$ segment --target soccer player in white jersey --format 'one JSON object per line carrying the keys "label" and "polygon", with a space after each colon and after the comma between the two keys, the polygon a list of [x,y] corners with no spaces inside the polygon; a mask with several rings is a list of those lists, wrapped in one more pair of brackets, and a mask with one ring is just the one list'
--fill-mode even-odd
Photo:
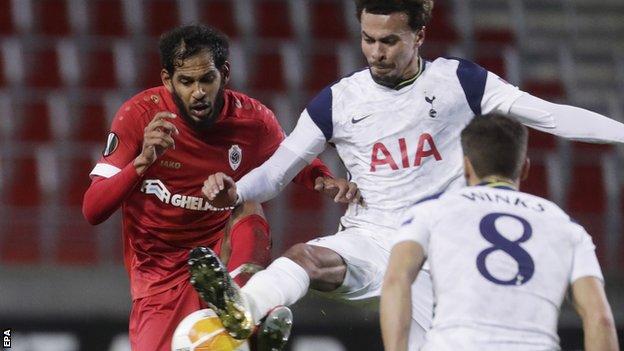
{"label": "soccer player in white jersey", "polygon": [[[393,237],[406,209],[417,201],[445,190],[464,186],[459,132],[476,116],[492,112],[509,114],[526,125],[563,137],[602,142],[624,142],[624,125],[601,115],[575,107],[553,104],[521,91],[474,63],[459,59],[439,58],[430,62],[418,56],[425,37],[425,25],[430,20],[433,4],[432,0],[357,0],[356,7],[361,26],[361,47],[369,67],[341,79],[322,90],[306,107],[293,131],[282,143],[271,158],[236,183],[223,173],[211,174],[204,183],[203,194],[214,207],[226,207],[250,200],[263,202],[277,195],[295,174],[330,144],[334,144],[353,181],[357,183],[365,204],[351,203],[341,220],[339,233],[293,246],[265,270],[256,274],[240,292],[224,276],[201,267],[220,267],[208,250],[205,259],[195,261],[191,272],[194,285],[224,320],[230,330],[239,329],[242,324],[251,326],[276,305],[293,304],[311,288],[350,301],[378,299]],[[430,325],[433,305],[430,279],[425,271],[417,278],[414,289],[412,344],[417,348]],[[231,298],[243,302],[231,303]]]}
{"label": "soccer player in white jersey", "polygon": [[526,157],[527,129],[516,121],[496,114],[474,118],[461,133],[461,143],[464,153],[464,175],[470,187],[450,190],[437,197],[422,201],[409,210],[405,221],[396,235],[383,285],[381,301],[381,326],[386,351],[408,351],[408,335],[411,317],[411,287],[425,260],[429,263],[436,303],[432,329],[428,332],[423,350],[443,351],[448,350],[559,350],[557,324],[559,308],[570,285],[575,307],[583,320],[585,350],[617,351],[618,345],[613,318],[603,287],[603,279],[590,235],[554,203],[539,197],[518,191],[519,181],[527,176],[529,163]]}

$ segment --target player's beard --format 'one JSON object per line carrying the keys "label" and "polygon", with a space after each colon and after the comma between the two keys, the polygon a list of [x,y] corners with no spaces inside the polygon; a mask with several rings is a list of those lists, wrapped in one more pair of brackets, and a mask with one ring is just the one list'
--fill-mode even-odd
{"label": "player's beard", "polygon": [[392,74],[393,75],[385,75],[383,76],[374,74],[370,66],[369,67],[369,71],[374,82],[378,84],[389,88],[393,88],[397,86],[403,79],[401,76]]}
{"label": "player's beard", "polygon": [[224,102],[224,91],[226,85],[222,84],[219,89],[216,96],[214,103],[212,105],[212,110],[209,116],[205,118],[198,121],[192,118],[186,106],[177,92],[174,86],[173,91],[173,99],[183,119],[191,125],[194,129],[201,130],[206,130],[210,128],[214,123],[217,117],[221,112]]}
{"label": "player's beard", "polygon": [[[412,55],[410,59],[409,64],[402,70],[397,69],[397,65],[384,65],[380,67],[394,68],[394,70],[387,73],[388,74],[382,75],[376,74],[374,73],[370,63],[369,64],[369,71],[374,82],[380,85],[393,89],[397,87],[403,82],[412,78],[416,76],[420,73],[420,66],[421,62],[417,50]],[[416,73],[408,74],[409,70],[408,70],[413,64],[417,64]],[[375,65],[378,67],[380,65]]]}

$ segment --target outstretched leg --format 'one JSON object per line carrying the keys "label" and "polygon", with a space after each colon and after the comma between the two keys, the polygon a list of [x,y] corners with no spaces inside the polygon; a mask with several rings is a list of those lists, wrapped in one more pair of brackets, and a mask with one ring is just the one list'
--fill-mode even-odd
{"label": "outstretched leg", "polygon": [[[191,283],[202,298],[219,317],[223,325],[234,338],[245,339],[250,337],[254,329],[251,316],[238,286],[227,272],[223,263],[215,252],[206,247],[200,247],[191,251],[188,263],[190,267]],[[288,340],[292,324],[292,312],[286,306],[278,306],[270,311],[261,325],[257,334],[257,351],[277,351],[282,350]]]}
{"label": "outstretched leg", "polygon": [[309,288],[321,291],[332,291],[341,286],[346,274],[346,265],[339,254],[328,248],[306,244],[297,244],[289,249],[283,256],[277,259],[265,270],[256,273],[242,289],[244,296],[250,307],[253,318],[256,323],[275,307],[282,305],[289,305],[295,303],[306,294]]}
{"label": "outstretched leg", "polygon": [[239,339],[245,339],[249,337],[253,331],[254,325],[248,310],[245,306],[239,287],[233,282],[226,268],[221,261],[216,253],[210,249],[205,247],[199,247],[192,250],[188,262],[191,277],[190,281],[201,297],[217,314],[221,320],[224,326],[233,337]]}
{"label": "outstretched leg", "polygon": [[288,250],[283,257],[278,258],[264,270],[257,273],[250,279],[242,290],[232,281],[219,257],[207,248],[198,248],[192,251],[189,263],[191,274],[191,282],[202,297],[221,318],[225,327],[237,338],[246,338],[256,324],[273,309],[280,306],[293,304],[305,295],[310,287],[322,291],[333,291],[341,285],[346,275],[346,265],[338,253],[327,248],[304,244],[297,244]]}

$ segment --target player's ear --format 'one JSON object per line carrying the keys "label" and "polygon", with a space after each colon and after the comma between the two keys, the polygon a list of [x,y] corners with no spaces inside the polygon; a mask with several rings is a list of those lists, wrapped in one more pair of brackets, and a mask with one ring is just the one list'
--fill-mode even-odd
{"label": "player's ear", "polygon": [[222,78],[222,85],[226,85],[229,81],[230,77],[230,65],[229,61],[225,61],[220,70]]}
{"label": "player's ear", "polygon": [[524,181],[528,178],[530,169],[530,159],[527,157],[524,162],[522,167],[521,172],[520,181]]}
{"label": "player's ear", "polygon": [[416,34],[416,39],[415,44],[416,48],[418,48],[423,45],[425,39],[426,33],[426,28],[424,25]]}
{"label": "player's ear", "polygon": [[165,69],[163,68],[161,71],[161,80],[163,84],[170,93],[173,93],[172,78],[172,77],[169,72]]}
{"label": "player's ear", "polygon": [[466,181],[467,184],[470,185],[471,173],[474,172],[472,165],[468,157],[464,155],[463,159],[463,163],[464,177]]}

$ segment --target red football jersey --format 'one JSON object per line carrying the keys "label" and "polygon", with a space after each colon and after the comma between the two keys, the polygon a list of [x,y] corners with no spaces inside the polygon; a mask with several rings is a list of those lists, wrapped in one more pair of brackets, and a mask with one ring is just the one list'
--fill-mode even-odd
{"label": "red football jersey", "polygon": [[201,188],[208,175],[218,172],[228,174],[236,180],[260,165],[271,156],[284,138],[284,134],[272,111],[256,100],[238,92],[225,89],[223,110],[209,130],[202,132],[192,129],[180,115],[170,93],[162,86],[141,92],[123,104],[113,120],[104,155],[90,174],[107,178],[116,174],[136,158],[141,151],[144,129],[159,111],[168,111],[179,115],[174,119],[166,119],[177,127],[180,133],[174,136],[176,149],[169,149],[141,176],[141,180],[124,201],[122,205],[124,249],[125,264],[130,276],[132,297],[136,299],[166,290],[187,278],[185,265],[188,250],[200,245],[209,245],[221,239],[223,229],[230,215],[230,211],[213,212],[208,209],[208,205],[201,195]]}

